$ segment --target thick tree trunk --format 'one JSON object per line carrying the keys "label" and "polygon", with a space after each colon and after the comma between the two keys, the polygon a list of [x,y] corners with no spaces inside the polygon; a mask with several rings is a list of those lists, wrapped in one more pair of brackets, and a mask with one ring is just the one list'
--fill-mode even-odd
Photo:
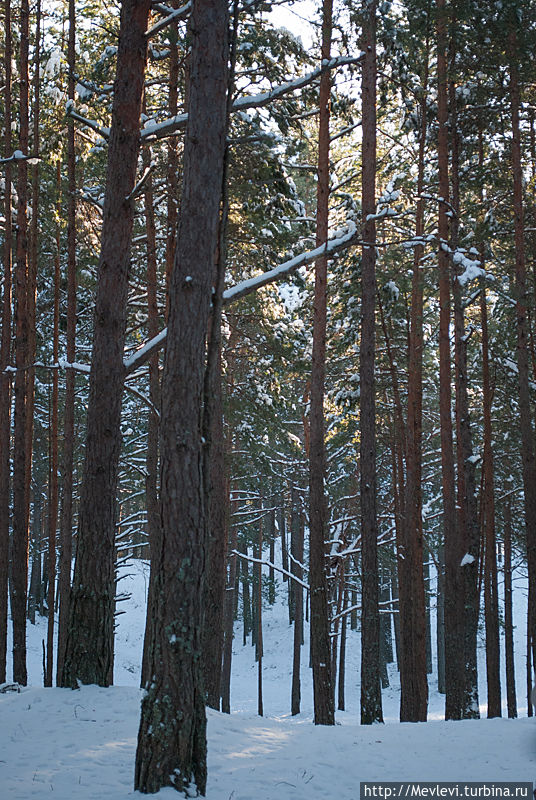
{"label": "thick tree trunk", "polygon": [[[6,680],[8,595],[9,529],[10,453],[11,391],[10,377],[4,371],[10,360],[11,342],[12,236],[12,205],[11,185],[12,175],[11,162],[7,161],[5,165],[4,213],[5,225],[3,256],[3,287],[1,341],[0,346],[0,684]],[[11,30],[11,7],[10,0],[4,1],[4,154],[7,159],[11,156],[11,68],[12,53]]]}
{"label": "thick tree trunk", "polygon": [[[324,402],[326,338],[327,276],[327,256],[315,261],[315,284],[312,364],[310,402],[309,487],[310,495],[310,559],[309,578],[311,590],[311,659],[313,675],[314,709],[314,724],[334,725],[334,702],[330,660],[329,615],[325,566],[325,547],[327,510],[324,485],[325,473]],[[317,245],[327,240],[330,172],[329,167],[329,105],[331,84],[329,72],[321,77],[318,152],[318,168],[316,230]],[[322,28],[322,60],[330,58],[332,27],[332,0],[324,0]]]}
{"label": "thick tree trunk", "polygon": [[206,530],[203,475],[202,408],[205,352],[218,233],[226,133],[228,5],[221,0],[194,0],[191,25],[192,57],[189,115],[184,154],[184,176],[176,258],[171,279],[168,334],[162,385],[161,447],[161,496],[162,550],[156,582],[155,632],[150,683],[143,701],[136,759],[135,788],[147,793],[157,791],[163,786],[173,786],[181,792],[206,792],[206,724],[201,654],[203,581],[205,572]]}
{"label": "thick tree trunk", "polygon": [[362,526],[361,696],[361,723],[366,724],[383,721],[380,679],[380,630],[378,596],[378,558],[377,547],[378,529],[376,503],[375,368],[376,230],[375,218],[376,208],[375,188],[376,174],[376,2],[365,3],[362,48],[365,54],[362,67],[362,127],[363,131],[362,160],[362,210],[363,228],[362,271],[362,313],[360,355],[360,427],[361,431],[360,462],[361,467],[360,486]]}
{"label": "thick tree trunk", "polygon": [[[15,377],[15,392],[13,458],[13,524],[12,569],[13,667],[13,680],[23,685],[27,683],[26,658],[26,607],[28,562],[27,463],[26,417],[27,387],[27,373],[29,346],[28,299],[28,273],[27,162],[22,159],[17,165],[17,224],[15,280],[15,363],[18,370]],[[28,83],[29,19],[29,0],[22,0],[20,12],[19,117],[19,148],[24,154],[28,153],[29,98]]]}
{"label": "thick tree trunk", "polygon": [[92,360],[90,378],[85,465],[81,492],[76,562],[71,598],[70,618],[62,680],[63,685],[76,687],[78,681],[106,686],[110,683],[110,668],[113,661],[113,624],[115,585],[114,573],[115,531],[117,516],[117,477],[121,442],[120,423],[124,375],[123,361],[131,238],[134,212],[133,201],[130,196],[135,184],[139,145],[139,128],[147,45],[146,33],[151,0],[124,0],[121,15],[117,70],[114,91],[100,257],[99,261]]}

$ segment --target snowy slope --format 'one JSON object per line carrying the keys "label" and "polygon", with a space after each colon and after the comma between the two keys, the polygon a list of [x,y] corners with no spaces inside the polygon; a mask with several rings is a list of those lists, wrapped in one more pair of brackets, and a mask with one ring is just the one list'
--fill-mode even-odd
{"label": "snowy slope", "polygon": [[[242,646],[242,634],[239,628],[233,657],[232,712],[230,716],[209,711],[209,778],[207,796],[210,800],[313,800],[317,797],[350,800],[357,799],[361,780],[441,780],[536,781],[536,721],[530,718],[452,722],[439,721],[444,703],[431,676],[430,723],[398,724],[397,670],[390,670],[392,687],[383,692],[385,725],[359,726],[358,687],[359,637],[355,632],[349,636],[347,674],[347,712],[338,712],[336,728],[315,727],[311,722],[311,684],[306,645],[302,657],[302,714],[295,719],[289,716],[292,631],[283,602],[264,614],[264,657],[263,670],[265,719],[255,715],[257,666],[251,645]],[[25,800],[35,798],[120,800],[133,796],[133,771],[140,702],[139,671],[143,633],[147,572],[140,562],[129,567],[119,589],[133,594],[130,600],[122,604],[117,633],[116,688],[83,687],[80,691],[41,688],[41,640],[46,634],[46,621],[29,628],[29,675],[34,686],[12,694],[0,695],[0,799]],[[521,639],[518,649],[518,691],[521,697],[523,682]],[[524,597],[518,592],[518,612],[524,613]],[[174,790],[163,790],[159,797],[178,797]],[[485,699],[485,686],[481,684],[481,699]]]}

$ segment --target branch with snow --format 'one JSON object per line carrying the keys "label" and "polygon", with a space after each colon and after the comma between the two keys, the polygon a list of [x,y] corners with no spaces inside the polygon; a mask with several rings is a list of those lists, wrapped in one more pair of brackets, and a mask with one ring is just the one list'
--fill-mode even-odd
{"label": "branch with snow", "polygon": [[290,572],[281,567],[279,567],[271,562],[249,556],[236,550],[232,550],[230,555],[235,555],[250,562],[262,565],[267,566],[285,575],[300,585],[308,591],[310,585],[306,583],[298,578]]}
{"label": "branch with snow", "polygon": [[[301,267],[312,263],[322,256],[331,256],[340,251],[359,243],[359,234],[353,222],[349,222],[347,232],[326,242],[313,250],[305,252],[291,259],[284,262],[277,267],[241,282],[223,292],[223,304],[226,305],[263,287],[291,274]],[[126,376],[130,374],[148,361],[152,354],[162,347],[167,336],[167,326],[159,334],[148,341],[124,362]]]}
{"label": "branch with snow", "polygon": [[145,35],[148,39],[153,36],[161,30],[174,22],[184,18],[189,14],[192,6],[191,0],[180,8],[172,10],[166,8],[167,16],[153,25],[152,27],[148,29]]}
{"label": "branch with snow", "polygon": [[[360,53],[357,57],[338,57],[325,62],[318,68],[292,81],[286,82],[269,91],[251,95],[244,95],[233,102],[232,111],[243,111],[247,109],[265,107],[272,102],[312,83],[325,73],[341,66],[360,63],[364,55]],[[141,134],[142,141],[168,136],[185,129],[189,114],[183,113],[144,128]]]}

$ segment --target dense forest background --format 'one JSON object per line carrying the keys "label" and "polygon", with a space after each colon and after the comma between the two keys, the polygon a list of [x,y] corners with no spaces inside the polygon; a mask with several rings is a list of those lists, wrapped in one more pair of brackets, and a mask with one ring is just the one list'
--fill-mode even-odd
{"label": "dense forest background", "polygon": [[[4,0],[2,32],[2,288],[0,430],[0,683],[6,681],[8,608],[13,622],[13,681],[26,685],[26,621],[48,614],[49,630],[44,663],[44,684],[113,683],[113,630],[121,589],[114,572],[127,555],[152,560],[142,683],[149,689],[142,714],[136,782],[146,792],[170,782],[203,790],[206,771],[202,746],[205,703],[228,712],[233,624],[240,615],[244,637],[254,635],[259,663],[259,714],[262,710],[262,607],[275,602],[276,568],[288,588],[289,622],[295,626],[292,713],[300,709],[299,671],[304,615],[310,616],[316,723],[333,725],[335,704],[344,707],[345,626],[362,629],[361,722],[382,721],[381,688],[393,636],[401,680],[401,721],[425,720],[432,634],[437,637],[439,681],[449,719],[478,717],[476,639],[485,637],[488,716],[517,715],[513,664],[512,571],[528,575],[526,674],[522,680],[529,710],[536,656],[536,462],[534,437],[536,249],[535,7],[529,0],[349,2],[295,8],[310,17],[311,43],[278,23],[277,2],[187,3],[12,2]],[[169,749],[173,740],[180,758],[154,767],[146,747]],[[169,733],[147,746],[158,720]],[[437,631],[430,629],[430,602],[437,604]],[[500,686],[500,659],[506,659],[506,686]]]}

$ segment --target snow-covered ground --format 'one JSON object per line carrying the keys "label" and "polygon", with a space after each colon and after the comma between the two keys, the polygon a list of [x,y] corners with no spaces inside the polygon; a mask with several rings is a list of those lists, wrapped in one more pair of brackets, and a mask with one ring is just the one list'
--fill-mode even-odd
{"label": "snow-covered ground", "polygon": [[[292,632],[282,594],[280,603],[264,613],[264,719],[256,716],[257,670],[252,646],[243,647],[240,627],[235,642],[230,716],[208,711],[209,775],[207,793],[208,800],[353,800],[359,796],[359,781],[536,781],[536,720],[525,718],[522,621],[526,602],[521,589],[515,599],[519,622],[517,673],[520,718],[453,722],[441,721],[444,699],[438,693],[434,674],[430,679],[430,722],[417,724],[398,724],[399,695],[396,668],[390,667],[391,687],[383,692],[385,725],[359,726],[359,634],[349,631],[346,688],[347,712],[338,712],[336,728],[315,727],[312,723],[312,693],[306,641],[302,658],[302,715],[292,718],[289,713],[292,648]],[[144,624],[147,569],[140,561],[127,567],[119,589],[133,596],[121,605],[116,644],[115,688],[84,687],[78,691],[42,688],[41,641],[46,635],[46,620],[29,627],[29,679],[32,685],[18,693],[0,694],[0,799],[49,798],[60,800],[122,800],[133,795],[133,772],[140,703],[139,670]],[[485,715],[485,668],[481,665],[481,710]],[[159,796],[177,797],[175,790],[163,790]]]}

